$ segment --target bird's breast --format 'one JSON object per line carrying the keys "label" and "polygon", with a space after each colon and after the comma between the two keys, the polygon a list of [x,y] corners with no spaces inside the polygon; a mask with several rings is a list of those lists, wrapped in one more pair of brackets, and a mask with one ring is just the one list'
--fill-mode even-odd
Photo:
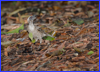
{"label": "bird's breast", "polygon": [[29,25],[28,28],[30,31],[34,31],[35,27],[33,25]]}

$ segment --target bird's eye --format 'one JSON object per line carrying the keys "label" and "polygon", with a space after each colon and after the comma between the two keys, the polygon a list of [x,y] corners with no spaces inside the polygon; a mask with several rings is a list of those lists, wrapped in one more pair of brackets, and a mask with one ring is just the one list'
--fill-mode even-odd
{"label": "bird's eye", "polygon": [[32,19],[32,17],[29,18]]}
{"label": "bird's eye", "polygon": [[32,18],[33,17],[28,18],[31,20]]}

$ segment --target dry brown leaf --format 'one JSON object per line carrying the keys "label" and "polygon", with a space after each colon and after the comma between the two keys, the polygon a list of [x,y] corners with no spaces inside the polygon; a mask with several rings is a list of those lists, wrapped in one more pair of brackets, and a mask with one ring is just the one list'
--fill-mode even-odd
{"label": "dry brown leaf", "polygon": [[66,35],[66,33],[61,33],[61,35]]}
{"label": "dry brown leaf", "polygon": [[85,43],[76,43],[78,44],[74,44],[73,47],[80,47],[85,45]]}
{"label": "dry brown leaf", "polygon": [[99,37],[91,37],[92,40],[99,40]]}
{"label": "dry brown leaf", "polygon": [[62,43],[57,49],[53,49],[49,51],[50,52],[45,54],[47,57],[52,56],[57,56],[63,54],[63,52],[66,50],[63,49],[65,46],[66,41]]}
{"label": "dry brown leaf", "polygon": [[10,17],[14,14],[18,13],[18,12],[26,9],[27,8],[23,8],[16,10],[10,13],[9,16]]}
{"label": "dry brown leaf", "polygon": [[7,56],[8,56],[7,48],[4,48],[4,55]]}
{"label": "dry brown leaf", "polygon": [[14,67],[12,67],[8,64],[3,67],[3,71],[7,71],[12,68]]}
{"label": "dry brown leaf", "polygon": [[28,34],[29,33],[25,30],[24,30],[22,31],[21,32],[22,36],[20,37],[22,38],[26,37]]}
{"label": "dry brown leaf", "polygon": [[30,65],[26,67],[28,68],[25,69],[25,71],[29,71],[29,69],[33,66]]}
{"label": "dry brown leaf", "polygon": [[80,39],[79,42],[88,42],[88,39],[86,38],[82,39]]}
{"label": "dry brown leaf", "polygon": [[8,25],[3,25],[2,24],[1,29],[9,30],[13,30],[20,27],[22,25],[18,24],[6,24]]}
{"label": "dry brown leaf", "polygon": [[81,53],[83,51],[79,48],[74,48],[76,52],[77,51],[79,53]]}
{"label": "dry brown leaf", "polygon": [[55,15],[54,11],[50,11],[50,16],[54,16]]}
{"label": "dry brown leaf", "polygon": [[27,66],[28,63],[33,63],[34,61],[35,60],[30,60],[32,61],[29,61],[22,63],[22,66]]}
{"label": "dry brown leaf", "polygon": [[[95,63],[99,62],[99,57],[98,57],[93,60]],[[98,52],[99,52],[99,51],[98,50]]]}
{"label": "dry brown leaf", "polygon": [[33,66],[28,70],[31,71],[35,71],[36,67],[40,64],[39,63],[35,63],[34,66]]}
{"label": "dry brown leaf", "polygon": [[82,57],[76,57],[72,58],[72,61],[76,61],[85,60],[86,57],[84,56],[80,56]]}
{"label": "dry brown leaf", "polygon": [[80,12],[76,14],[74,15],[76,16],[85,15],[85,13],[84,12]]}
{"label": "dry brown leaf", "polygon": [[65,12],[65,13],[64,17],[67,18],[72,16],[73,15],[75,14],[71,12]]}
{"label": "dry brown leaf", "polygon": [[87,29],[85,28],[84,28],[74,36],[78,36],[82,34],[87,33]]}
{"label": "dry brown leaf", "polygon": [[13,24],[15,22],[9,18],[7,18],[7,24]]}
{"label": "dry brown leaf", "polygon": [[90,64],[94,64],[96,63],[92,60],[86,60],[86,62],[88,62]]}
{"label": "dry brown leaf", "polygon": [[83,68],[90,69],[97,66],[97,64],[85,64],[80,66]]}
{"label": "dry brown leaf", "polygon": [[94,9],[96,8],[92,5],[87,5],[87,7]]}
{"label": "dry brown leaf", "polygon": [[61,9],[61,8],[57,6],[53,6],[54,11],[55,10],[57,10]]}
{"label": "dry brown leaf", "polygon": [[18,45],[23,45],[29,43],[28,41],[23,41],[25,42],[19,42]]}
{"label": "dry brown leaf", "polygon": [[10,69],[10,71],[17,71],[18,67],[19,69],[21,65],[18,66]]}
{"label": "dry brown leaf", "polygon": [[25,23],[20,14],[19,12],[18,14],[20,23],[23,23],[21,24]]}
{"label": "dry brown leaf", "polygon": [[12,50],[10,46],[7,47],[7,52],[11,52],[11,50]]}

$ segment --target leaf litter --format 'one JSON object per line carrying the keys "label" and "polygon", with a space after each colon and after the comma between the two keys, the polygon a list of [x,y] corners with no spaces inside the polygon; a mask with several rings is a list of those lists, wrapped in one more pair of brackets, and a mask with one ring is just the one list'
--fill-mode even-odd
{"label": "leaf litter", "polygon": [[[77,1],[39,1],[41,2],[33,1],[22,1],[6,2],[2,1],[1,4],[1,24],[1,70],[4,71],[99,71],[99,2],[97,1],[81,1],[83,2]],[[48,36],[43,38],[43,42],[41,44],[41,49],[37,49],[40,44],[38,40],[36,43],[32,36],[32,34],[28,34],[27,29],[28,24],[27,23],[27,18],[32,15],[38,15],[38,17],[34,22],[35,25],[42,28],[45,32],[54,36],[54,38]]]}

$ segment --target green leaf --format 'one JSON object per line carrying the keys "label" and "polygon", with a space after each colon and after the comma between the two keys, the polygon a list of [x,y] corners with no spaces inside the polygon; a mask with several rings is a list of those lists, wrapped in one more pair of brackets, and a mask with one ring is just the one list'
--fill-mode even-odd
{"label": "green leaf", "polygon": [[90,55],[94,53],[93,51],[90,51],[86,54],[89,55]]}
{"label": "green leaf", "polygon": [[49,36],[45,36],[44,38],[43,36],[43,39],[52,41],[56,39],[54,38]]}
{"label": "green leaf", "polygon": [[1,32],[1,34],[7,34],[7,32]]}
{"label": "green leaf", "polygon": [[80,25],[84,23],[85,22],[81,19],[74,19],[76,20],[72,20],[77,24]]}
{"label": "green leaf", "polygon": [[30,34],[28,35],[31,40],[32,43],[35,43],[35,39],[33,39],[33,34],[32,33],[28,33]]}
{"label": "green leaf", "polygon": [[28,33],[30,34],[28,35],[32,42],[33,38],[33,34],[32,33]]}
{"label": "green leaf", "polygon": [[83,51],[81,49],[77,48],[74,47],[75,51],[78,51],[76,52],[81,53]]}
{"label": "green leaf", "polygon": [[34,39],[30,42],[35,43],[35,39]]}
{"label": "green leaf", "polygon": [[24,25],[23,23],[20,27],[11,31],[7,32],[7,34],[14,33],[19,33],[19,30],[23,29],[22,30],[24,29]]}

